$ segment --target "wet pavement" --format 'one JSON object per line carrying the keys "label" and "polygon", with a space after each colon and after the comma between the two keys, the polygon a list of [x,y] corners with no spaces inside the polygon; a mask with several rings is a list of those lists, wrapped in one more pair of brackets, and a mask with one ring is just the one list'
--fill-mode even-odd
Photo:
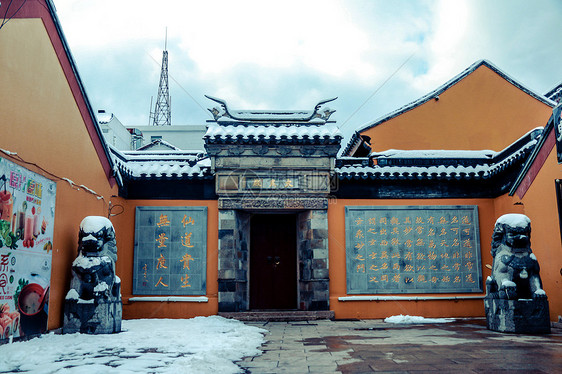
{"label": "wet pavement", "polygon": [[562,373],[562,328],[558,323],[548,335],[505,334],[486,330],[485,319],[464,319],[451,323],[406,325],[385,323],[381,320],[339,321],[324,320],[305,322],[247,322],[245,323],[267,329],[266,342],[262,347],[263,355],[249,357],[237,363],[247,373],[370,373],[374,372],[393,373],[413,373],[420,374],[425,372],[462,373]]}

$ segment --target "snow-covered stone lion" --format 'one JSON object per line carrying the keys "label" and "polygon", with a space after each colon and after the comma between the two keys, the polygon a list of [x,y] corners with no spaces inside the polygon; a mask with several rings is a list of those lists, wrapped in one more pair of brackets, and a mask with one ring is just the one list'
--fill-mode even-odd
{"label": "snow-covered stone lion", "polygon": [[530,219],[522,214],[507,214],[498,218],[495,225],[492,240],[492,248],[491,252],[493,257],[492,275],[487,280],[487,289],[489,297],[514,300],[521,299],[527,299],[546,298],[546,293],[542,288],[542,284],[539,273],[540,269],[537,259],[532,252],[530,245],[531,223]]}

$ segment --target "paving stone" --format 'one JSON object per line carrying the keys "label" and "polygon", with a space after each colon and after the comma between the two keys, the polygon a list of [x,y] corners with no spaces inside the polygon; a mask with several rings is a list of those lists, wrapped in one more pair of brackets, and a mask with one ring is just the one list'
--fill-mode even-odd
{"label": "paving stone", "polygon": [[309,372],[312,373],[318,374],[335,373],[341,373],[341,371],[337,370],[337,366],[309,366]]}
{"label": "paving stone", "polygon": [[400,373],[449,372],[552,373],[559,372],[562,365],[562,329],[554,326],[551,335],[534,336],[503,334],[486,330],[485,320],[475,319],[440,325],[389,325],[379,320],[361,321],[315,321],[311,323],[293,323],[279,322],[253,325],[270,330],[266,337],[269,341],[262,348],[265,352],[260,356],[245,359],[238,364],[251,373],[330,373],[335,372],[348,373],[375,372]]}
{"label": "paving stone", "polygon": [[278,367],[296,367],[301,369],[303,368],[307,368],[308,365],[305,358],[304,357],[302,358],[292,358],[294,359],[284,358],[280,359]]}

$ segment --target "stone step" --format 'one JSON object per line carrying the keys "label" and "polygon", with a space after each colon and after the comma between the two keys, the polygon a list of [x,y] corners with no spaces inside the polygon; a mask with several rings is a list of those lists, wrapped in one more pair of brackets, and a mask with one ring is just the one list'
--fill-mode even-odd
{"label": "stone step", "polygon": [[276,311],[259,311],[237,312],[219,312],[218,315],[225,318],[236,319],[242,321],[265,321],[276,322],[299,321],[308,321],[324,319],[334,320],[334,311],[287,311],[283,310],[279,311],[275,310]]}

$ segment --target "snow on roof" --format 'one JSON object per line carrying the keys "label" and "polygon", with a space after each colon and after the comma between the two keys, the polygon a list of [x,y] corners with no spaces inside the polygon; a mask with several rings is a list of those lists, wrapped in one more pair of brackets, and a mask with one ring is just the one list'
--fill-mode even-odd
{"label": "snow on roof", "polygon": [[562,99],[562,82],[561,82],[546,93],[545,96],[546,97],[551,100],[559,103]]}
{"label": "snow on roof", "polygon": [[490,150],[473,151],[471,150],[396,150],[392,149],[385,151],[371,154],[371,156],[389,158],[417,158],[415,159],[424,158],[453,158],[457,159],[462,158],[491,158],[498,153]]}
{"label": "snow on roof", "polygon": [[162,139],[155,139],[155,140],[148,144],[137,149],[137,151],[141,151],[148,150],[157,146],[160,145],[166,148],[168,148],[172,150],[181,150],[180,148]]}
{"label": "snow on roof", "polygon": [[[369,158],[360,158],[346,157],[337,159],[336,171],[341,179],[474,179],[487,179],[499,173],[517,161],[527,156],[537,144],[543,130],[534,129],[500,152],[486,150],[482,151],[426,150],[391,150],[374,154]],[[376,161],[375,166],[369,161]]]}
{"label": "snow on roof", "polygon": [[161,177],[171,177],[175,176],[180,177],[184,176],[191,177],[203,177],[204,175],[209,173],[211,164],[209,158],[198,161],[193,165],[188,162],[183,162],[176,160],[158,160],[143,162],[132,162],[124,163],[117,160],[118,167],[132,177],[154,176]]}
{"label": "snow on roof", "polygon": [[229,125],[225,126],[218,124],[210,123],[204,138],[206,142],[258,142],[281,141],[286,143],[307,141],[314,142],[335,141],[339,142],[343,136],[338,127],[332,124],[328,124],[321,126],[293,125],[267,126],[256,125],[240,126]]}
{"label": "snow on roof", "polygon": [[114,117],[113,113],[106,113],[108,112],[98,110],[97,115],[97,119],[100,124],[106,124],[110,122]]}
{"label": "snow on roof", "polygon": [[240,120],[256,120],[261,121],[270,120],[275,121],[279,120],[284,121],[296,121],[305,120],[309,118],[313,115],[314,111],[299,110],[295,111],[273,111],[265,110],[261,111],[255,110],[230,110],[233,117]]}
{"label": "snow on roof", "polygon": [[545,96],[543,96],[524,86],[516,80],[501,70],[489,61],[487,60],[479,60],[470,66],[462,72],[444,84],[433,91],[410,103],[405,105],[400,108],[381,117],[358,128],[356,132],[361,132],[376,126],[412,109],[430,100],[435,98],[473,72],[481,66],[486,66],[510,83],[519,89],[536,99],[552,107],[553,107],[557,104]]}
{"label": "snow on roof", "polygon": [[488,165],[462,166],[446,166],[442,165],[438,166],[381,166],[377,165],[371,166],[366,166],[344,165],[335,169],[338,174],[340,179],[401,179],[479,179],[489,177],[491,173]]}
{"label": "snow on roof", "polygon": [[201,153],[180,151],[124,152],[111,148],[114,162],[116,165],[116,171],[122,176],[133,178],[160,177],[177,178],[203,178],[210,175],[210,171],[211,163],[210,159]]}
{"label": "snow on roof", "polygon": [[183,150],[151,150],[149,151],[120,151],[121,154],[125,156],[130,160],[139,161],[166,160],[171,159],[184,160],[188,160],[195,161],[204,157],[204,150],[191,150],[187,151]]}
{"label": "snow on roof", "polygon": [[313,110],[235,110],[229,109],[225,100],[206,95],[205,96],[209,99],[219,104],[219,107],[215,107],[209,110],[213,116],[215,122],[224,123],[247,123],[245,124],[258,123],[268,125],[273,125],[281,123],[303,123],[320,125],[326,123],[330,117],[335,111],[326,107],[321,111],[320,109],[322,105],[335,100],[338,98],[333,98],[321,101],[315,106]]}

